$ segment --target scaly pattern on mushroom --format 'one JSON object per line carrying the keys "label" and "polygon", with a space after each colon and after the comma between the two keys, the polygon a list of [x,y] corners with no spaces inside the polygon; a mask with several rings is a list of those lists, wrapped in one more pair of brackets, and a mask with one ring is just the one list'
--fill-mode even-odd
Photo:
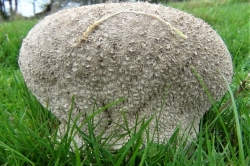
{"label": "scaly pattern on mushroom", "polygon": [[[81,114],[79,123],[92,113],[93,106],[101,107],[124,96],[127,100],[95,116],[94,120],[97,126],[95,130],[96,134],[104,132],[104,137],[112,133],[122,134],[126,131],[121,129],[117,130],[117,124],[124,125],[123,115],[125,114],[130,128],[134,127],[136,119],[149,118],[154,115],[158,117],[156,125],[156,117],[150,124],[151,137],[157,124],[158,133],[152,140],[163,142],[170,138],[178,124],[183,131],[192,121],[194,126],[189,134],[194,137],[201,117],[212,106],[205,91],[193,71],[197,73],[214,100],[220,99],[226,92],[227,88],[222,76],[223,74],[229,83],[232,77],[233,69],[230,55],[224,43],[217,33],[205,22],[191,15],[173,8],[139,2],[137,3],[112,3],[87,6],[64,10],[46,17],[33,28],[23,42],[20,52],[19,61],[20,68],[29,89],[44,106],[48,104],[51,111],[61,122],[60,128],[63,133],[67,125],[72,96],[75,96],[74,107],[72,114],[73,119]],[[75,139],[80,147],[82,143],[80,135],[76,135]],[[86,132],[88,127],[82,126],[82,131]],[[129,138],[125,137],[120,143],[124,143]]]}

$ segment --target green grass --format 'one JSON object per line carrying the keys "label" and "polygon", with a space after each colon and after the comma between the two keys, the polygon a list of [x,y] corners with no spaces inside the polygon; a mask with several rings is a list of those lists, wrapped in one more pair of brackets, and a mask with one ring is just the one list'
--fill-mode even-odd
{"label": "green grass", "polygon": [[34,25],[34,23],[38,21],[37,20],[33,20],[25,21],[22,20],[18,21],[6,23],[5,22],[0,24],[0,68],[5,67],[17,69],[18,68],[17,59],[22,40],[24,39],[28,32]]}
{"label": "green grass", "polygon": [[[94,115],[106,109],[123,100],[116,101],[102,108],[94,110],[95,112],[82,124],[88,126],[88,133],[81,133],[82,138],[86,144],[80,149],[71,149],[70,145],[72,142],[71,136],[75,133],[68,129],[67,135],[58,139],[57,132],[59,121],[45,108],[43,108],[26,87],[17,65],[17,58],[22,39],[24,38],[29,30],[38,21],[34,20],[26,21],[22,20],[0,24],[0,165],[96,165],[129,165],[134,166],[141,165],[164,165],[168,166],[177,165],[204,165],[219,166],[223,165],[246,166],[250,164],[250,76],[246,78],[250,70],[250,47],[249,30],[250,26],[249,17],[249,4],[245,2],[223,1],[215,3],[215,1],[194,1],[183,3],[171,3],[169,5],[193,14],[209,23],[220,35],[225,42],[233,58],[233,63],[235,71],[233,81],[229,88],[228,92],[223,99],[215,103],[213,107],[206,113],[201,121],[200,128],[197,139],[191,144],[187,146],[186,136],[179,134],[178,128],[166,145],[152,143],[148,135],[148,124],[151,119],[147,120],[143,119],[137,122],[140,130],[132,129],[133,130],[126,129],[131,139],[119,150],[110,152],[108,144],[101,142],[101,135],[95,135],[93,131],[95,127],[91,124]],[[142,133],[146,134],[147,141],[145,146],[142,141]],[[126,123],[126,118],[124,115],[124,120]]]}

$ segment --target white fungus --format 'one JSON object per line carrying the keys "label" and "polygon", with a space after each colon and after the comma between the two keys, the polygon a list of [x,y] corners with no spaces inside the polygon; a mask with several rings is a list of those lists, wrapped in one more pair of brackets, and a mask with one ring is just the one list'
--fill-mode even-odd
{"label": "white fungus", "polygon": [[[51,111],[61,122],[60,130],[63,134],[67,125],[72,96],[75,96],[74,105],[72,115],[73,119],[81,113],[80,122],[92,113],[94,104],[99,108],[125,96],[127,100],[95,116],[96,133],[107,135],[114,132],[118,135],[126,131],[120,129],[115,132],[117,124],[124,126],[123,116],[125,113],[130,128],[134,127],[137,115],[139,120],[145,117],[147,119],[154,115],[158,118],[158,133],[152,140],[162,142],[170,137],[179,124],[184,131],[192,121],[194,126],[189,134],[194,137],[201,117],[212,105],[205,91],[197,77],[201,79],[215,101],[219,99],[228,91],[222,74],[230,83],[233,71],[231,57],[224,43],[217,33],[205,22],[191,15],[173,8],[139,2],[137,3],[115,3],[101,4],[64,10],[46,17],[33,28],[23,42],[19,58],[19,65],[27,86],[44,107],[48,104]],[[153,135],[156,125],[156,117],[150,124],[150,134]],[[80,147],[82,143],[80,136],[76,134],[75,139]],[[81,131],[86,132],[88,127],[83,126]],[[127,140],[125,136],[121,143]]]}

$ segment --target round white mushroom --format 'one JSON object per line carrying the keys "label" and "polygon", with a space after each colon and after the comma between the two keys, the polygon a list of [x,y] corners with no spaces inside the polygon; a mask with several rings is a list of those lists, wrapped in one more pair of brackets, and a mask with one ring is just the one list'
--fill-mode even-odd
{"label": "round white mushroom", "polygon": [[[27,86],[44,107],[48,104],[51,111],[61,122],[60,127],[62,134],[67,126],[72,97],[75,96],[72,114],[73,119],[80,115],[79,123],[93,112],[93,107],[100,108],[124,96],[127,100],[110,108],[95,116],[96,134],[103,133],[105,137],[110,134],[122,134],[126,131],[122,129],[117,130],[117,124],[124,126],[124,114],[128,122],[128,127],[133,129],[137,117],[147,119],[155,115],[150,124],[150,133],[152,137],[157,125],[158,134],[152,139],[156,142],[163,142],[171,136],[179,124],[183,131],[193,122],[193,126],[190,135],[194,137],[201,118],[206,111],[211,107],[211,103],[205,91],[198,78],[201,79],[214,100],[220,99],[227,90],[226,84],[222,74],[230,83],[233,71],[231,58],[226,46],[217,33],[205,22],[191,15],[173,8],[139,2],[137,3],[108,3],[63,10],[47,17],[38,23],[29,33],[23,42],[19,58],[19,65]],[[82,143],[80,135],[76,135],[75,139],[80,147]],[[86,132],[88,127],[83,126],[81,131]],[[126,135],[121,142],[128,141]]]}

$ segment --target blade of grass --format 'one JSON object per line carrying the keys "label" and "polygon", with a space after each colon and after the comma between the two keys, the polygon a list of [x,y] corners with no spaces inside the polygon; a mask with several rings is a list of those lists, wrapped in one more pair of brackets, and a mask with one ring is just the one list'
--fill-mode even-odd
{"label": "blade of grass", "polygon": [[244,157],[244,153],[242,141],[242,135],[241,131],[242,131],[240,126],[238,113],[234,98],[233,93],[225,77],[222,75],[227,85],[228,90],[230,94],[232,102],[234,115],[236,128],[237,135],[239,148],[239,156],[240,162],[242,166],[246,166],[245,160]]}
{"label": "blade of grass", "polygon": [[73,139],[73,142],[75,150],[74,153],[75,151],[76,162],[76,166],[82,166],[83,164],[81,162],[80,154],[79,150],[77,146],[77,144]]}

